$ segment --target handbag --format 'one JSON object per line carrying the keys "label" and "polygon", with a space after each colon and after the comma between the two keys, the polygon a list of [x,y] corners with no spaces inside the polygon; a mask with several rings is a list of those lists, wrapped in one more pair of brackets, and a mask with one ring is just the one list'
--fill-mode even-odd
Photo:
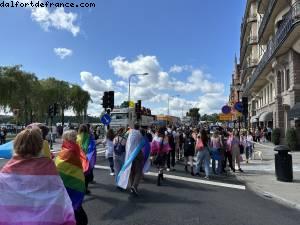
{"label": "handbag", "polygon": [[120,142],[119,138],[118,137],[118,141],[114,146],[114,153],[117,155],[122,155],[126,150],[126,149],[125,145],[122,145],[122,140],[125,138],[121,137],[122,138]]}

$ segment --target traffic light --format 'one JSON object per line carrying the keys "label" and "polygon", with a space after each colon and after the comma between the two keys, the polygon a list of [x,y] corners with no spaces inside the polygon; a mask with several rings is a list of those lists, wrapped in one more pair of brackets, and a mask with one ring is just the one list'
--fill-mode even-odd
{"label": "traffic light", "polygon": [[135,105],[135,110],[137,118],[138,119],[142,118],[141,117],[141,112],[142,114],[141,109],[141,100],[138,100],[136,104]]}
{"label": "traffic light", "polygon": [[104,109],[108,108],[108,92],[104,92],[104,94],[102,98],[102,105]]}
{"label": "traffic light", "polygon": [[49,117],[53,117],[54,115],[54,105],[52,104],[48,106],[48,115]]}
{"label": "traffic light", "polygon": [[112,111],[114,107],[114,91],[109,91],[108,94],[108,98],[107,102],[108,108],[110,108]]}

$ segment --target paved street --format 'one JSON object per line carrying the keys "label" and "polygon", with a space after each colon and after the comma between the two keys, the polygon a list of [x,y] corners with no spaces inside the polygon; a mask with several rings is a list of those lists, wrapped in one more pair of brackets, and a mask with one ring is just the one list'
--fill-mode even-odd
{"label": "paved street", "polygon": [[[289,208],[273,201],[267,198],[260,197],[245,187],[243,183],[237,180],[234,175],[230,174],[226,176],[218,176],[214,177],[209,181],[196,177],[192,177],[184,172],[183,165],[179,164],[176,171],[166,175],[167,179],[161,187],[156,186],[155,168],[152,169],[150,175],[146,175],[144,180],[140,183],[140,193],[139,197],[133,197],[126,191],[120,191],[115,188],[114,183],[114,177],[109,175],[108,164],[103,155],[104,154],[102,146],[98,146],[98,155],[97,168],[94,173],[97,184],[90,184],[91,195],[85,197],[84,207],[89,217],[89,224],[94,225],[148,225],[152,224],[163,225],[167,224],[182,225],[192,225],[197,224],[206,225],[236,225],[261,225],[276,224],[293,225],[299,224],[300,213],[294,209]],[[1,167],[6,160],[2,159],[0,162]],[[54,151],[59,148],[54,145]],[[167,176],[172,174],[172,179]]]}

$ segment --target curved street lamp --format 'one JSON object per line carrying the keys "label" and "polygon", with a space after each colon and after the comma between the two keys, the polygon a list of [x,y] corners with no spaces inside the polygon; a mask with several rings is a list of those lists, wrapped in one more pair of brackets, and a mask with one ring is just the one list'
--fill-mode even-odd
{"label": "curved street lamp", "polygon": [[148,73],[143,73],[141,74],[131,74],[129,77],[128,84],[129,82],[128,93],[128,107],[129,109],[130,101],[130,86],[131,78],[135,76],[145,76],[150,74]]}

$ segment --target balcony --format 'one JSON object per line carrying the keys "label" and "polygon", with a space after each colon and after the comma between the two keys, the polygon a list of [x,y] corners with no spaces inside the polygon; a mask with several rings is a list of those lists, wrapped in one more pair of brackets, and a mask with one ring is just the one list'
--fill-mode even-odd
{"label": "balcony", "polygon": [[249,36],[248,37],[246,43],[241,50],[240,58],[241,62],[242,64],[244,60],[244,58],[245,56],[249,45],[253,45],[258,43],[258,37],[253,35]]}
{"label": "balcony", "polygon": [[243,19],[241,26],[241,44],[243,40],[246,33],[246,29],[249,23],[254,22],[258,21],[257,20],[257,14],[255,13],[251,15],[248,16],[250,17],[244,18]]}
{"label": "balcony", "polygon": [[262,34],[264,31],[269,20],[273,10],[277,2],[277,0],[270,0],[269,5],[268,3],[267,9],[264,15],[258,31],[258,35],[259,39],[261,38]]}
{"label": "balcony", "polygon": [[256,67],[258,63],[258,59],[250,58],[248,58],[247,61],[247,69],[251,68]]}
{"label": "balcony", "polygon": [[244,90],[244,94],[247,94],[254,84],[265,68],[266,66],[273,57],[279,48],[283,43],[288,36],[291,31],[293,30],[295,25],[300,22],[300,0],[293,5],[284,19],[281,26],[280,27],[274,36],[269,42],[268,44],[265,52],[259,63],[252,76],[249,83],[246,86]]}

